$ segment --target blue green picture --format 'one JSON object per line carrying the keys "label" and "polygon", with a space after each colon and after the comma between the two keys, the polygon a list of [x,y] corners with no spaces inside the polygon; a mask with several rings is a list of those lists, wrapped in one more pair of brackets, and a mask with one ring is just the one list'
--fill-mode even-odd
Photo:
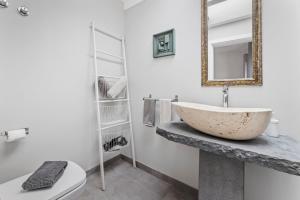
{"label": "blue green picture", "polygon": [[153,37],[153,57],[155,58],[167,56],[175,55],[175,30],[173,29],[160,33],[156,34]]}

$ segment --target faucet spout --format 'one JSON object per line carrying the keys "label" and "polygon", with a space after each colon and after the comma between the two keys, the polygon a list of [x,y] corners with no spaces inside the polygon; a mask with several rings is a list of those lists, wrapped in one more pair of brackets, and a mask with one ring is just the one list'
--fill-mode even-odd
{"label": "faucet spout", "polygon": [[223,92],[223,107],[224,107],[228,108],[229,100],[229,96],[228,92],[229,88],[228,85],[224,85],[222,92]]}

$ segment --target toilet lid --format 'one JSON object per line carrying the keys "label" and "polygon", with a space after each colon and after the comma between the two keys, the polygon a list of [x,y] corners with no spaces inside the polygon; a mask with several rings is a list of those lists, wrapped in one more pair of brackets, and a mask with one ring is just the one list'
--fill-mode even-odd
{"label": "toilet lid", "polygon": [[22,183],[26,181],[31,174],[26,175],[15,179],[0,185],[0,200],[56,200],[61,197],[74,190],[85,183],[86,179],[86,174],[84,170],[76,164],[74,162],[68,161],[68,165],[64,172],[63,176],[59,179],[53,187],[49,189],[33,191],[22,191],[22,186],[21,188]]}

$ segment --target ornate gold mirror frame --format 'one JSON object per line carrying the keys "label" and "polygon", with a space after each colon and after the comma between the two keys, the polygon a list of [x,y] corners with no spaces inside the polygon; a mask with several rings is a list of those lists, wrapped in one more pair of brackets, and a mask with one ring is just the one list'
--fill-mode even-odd
{"label": "ornate gold mirror frame", "polygon": [[240,85],[251,85],[260,86],[263,84],[262,67],[262,8],[262,0],[253,0],[252,28],[253,36],[252,48],[253,62],[253,79],[238,79],[212,80],[208,80],[208,11],[207,0],[201,0],[201,50],[202,72],[202,86],[222,86],[227,85],[231,86]]}

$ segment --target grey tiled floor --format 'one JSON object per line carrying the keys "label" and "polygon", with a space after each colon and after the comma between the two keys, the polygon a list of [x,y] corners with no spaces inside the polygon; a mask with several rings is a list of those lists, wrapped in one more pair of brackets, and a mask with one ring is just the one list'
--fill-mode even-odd
{"label": "grey tiled floor", "polygon": [[120,159],[113,164],[105,169],[106,173],[106,192],[99,189],[101,185],[100,180],[99,174],[94,174],[88,177],[87,183],[83,192],[79,199],[82,200],[196,200],[197,197],[181,190],[173,185],[162,180],[140,169],[134,168],[128,163]]}

